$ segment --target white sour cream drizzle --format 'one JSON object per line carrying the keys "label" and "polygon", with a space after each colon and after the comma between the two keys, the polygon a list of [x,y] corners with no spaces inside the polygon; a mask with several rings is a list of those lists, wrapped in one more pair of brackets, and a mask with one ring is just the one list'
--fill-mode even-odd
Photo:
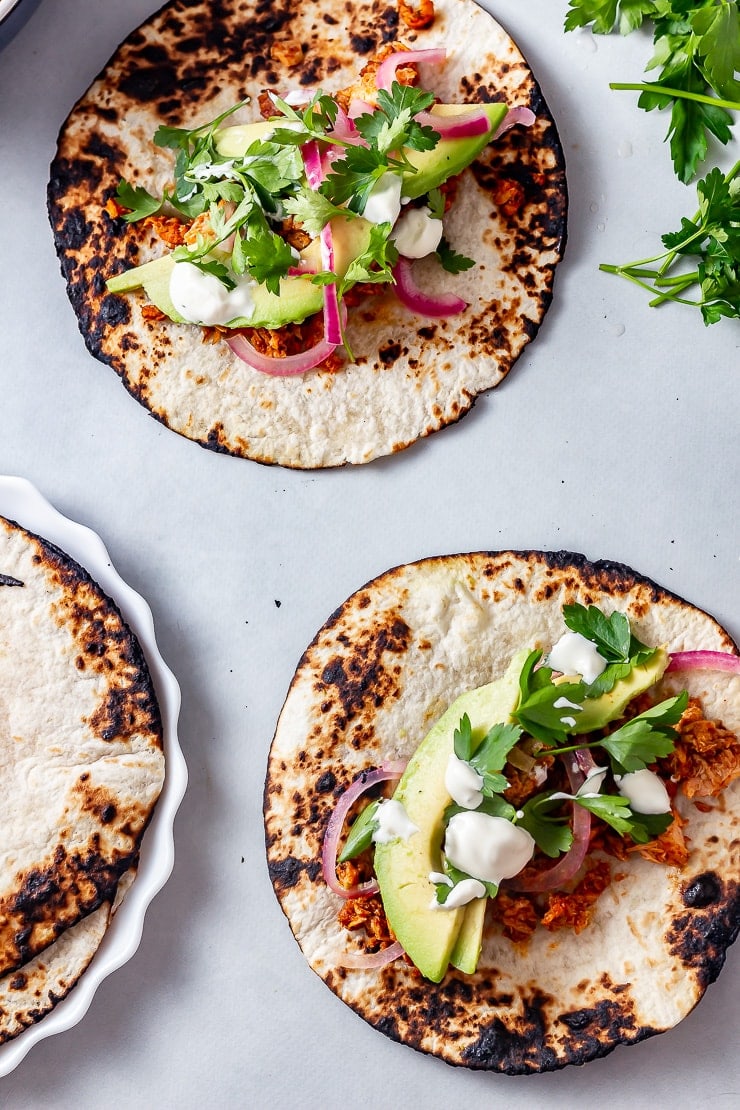
{"label": "white sour cream drizzle", "polygon": [[[586,778],[577,791],[575,795],[564,792],[556,792],[551,795],[551,800],[572,800],[576,797],[596,797],[600,793],[602,785],[607,773],[608,768],[596,766],[590,770]],[[578,772],[578,766],[576,763],[574,771]]]}
{"label": "white sour cream drizzle", "polygon": [[170,298],[178,314],[188,322],[209,326],[228,323],[238,318],[250,318],[255,310],[251,290],[254,283],[250,281],[239,282],[234,289],[230,290],[212,274],[205,273],[190,262],[183,261],[174,263],[169,285]]}
{"label": "white sour cream drizzle", "polygon": [[365,208],[362,214],[367,221],[375,224],[379,224],[387,222],[393,225],[399,217],[401,209],[401,196],[402,180],[400,175],[389,171],[382,174],[369,193]]}
{"label": "white sour cream drizzle", "polygon": [[441,910],[458,908],[486,895],[486,889],[482,882],[474,878],[467,878],[462,880],[454,886],[444,903],[440,903],[433,899],[429,908]]}
{"label": "white sour cream drizzle", "polygon": [[622,776],[614,776],[620,794],[628,799],[633,810],[645,815],[668,813],[671,808],[670,799],[664,784],[658,775],[648,769],[644,768],[635,772],[628,773]]}
{"label": "white sour cream drizzle", "polygon": [[386,843],[398,839],[408,840],[413,834],[419,831],[418,827],[410,820],[402,803],[394,799],[380,800],[376,811],[377,827],[371,838],[376,843]]}
{"label": "white sour cream drizzle", "polygon": [[452,751],[449,756],[445,777],[445,787],[453,801],[464,808],[474,810],[479,806],[483,798],[481,790],[484,781],[482,776],[467,762],[458,758]]}
{"label": "white sour cream drizzle", "polygon": [[428,207],[408,208],[398,219],[391,236],[400,254],[408,258],[417,259],[425,257],[436,250],[444,232],[442,220],[432,217]]}
{"label": "white sour cream drizzle", "polygon": [[502,817],[493,816],[477,811],[468,811],[453,815],[448,824],[444,844],[444,850],[448,860],[454,867],[480,880],[496,884],[519,873],[532,857],[535,849],[535,842],[530,833]]}
{"label": "white sour cream drizzle", "polygon": [[567,631],[551,649],[546,661],[552,669],[565,674],[579,674],[587,684],[593,682],[603,671],[607,667],[607,662],[599,653],[593,643],[578,633]]}

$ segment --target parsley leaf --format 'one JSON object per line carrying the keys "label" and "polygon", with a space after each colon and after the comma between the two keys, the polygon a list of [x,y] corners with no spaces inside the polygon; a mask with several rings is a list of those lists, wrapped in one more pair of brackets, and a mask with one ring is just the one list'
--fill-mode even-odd
{"label": "parsley leaf", "polygon": [[[456,868],[452,864],[445,860],[444,866],[445,872],[452,881],[452,887],[446,883],[435,883],[437,903],[444,906],[453,888],[464,879],[476,878]],[[486,895],[491,898],[495,898],[498,893],[498,885],[481,879],[476,879],[476,881],[481,882],[485,889]]]}
{"label": "parsley leaf", "polygon": [[570,849],[573,841],[573,833],[566,817],[551,816],[551,810],[563,808],[560,800],[552,800],[551,793],[544,793],[529,799],[522,807],[521,814],[516,823],[529,832],[542,852],[550,858],[554,858]]}
{"label": "parsley leaf", "polygon": [[130,210],[122,216],[128,222],[134,222],[158,212],[162,206],[162,201],[154,197],[144,188],[140,186],[134,186],[121,178],[115,197],[122,207]]}
{"label": "parsley leaf", "polygon": [[285,199],[283,206],[286,213],[294,216],[308,234],[313,237],[319,235],[324,226],[332,219],[337,217],[348,218],[355,218],[356,214],[345,208],[341,208],[334,204],[322,194],[306,185],[299,187],[294,195]]}
{"label": "parsley leaf", "polygon": [[475,261],[464,255],[454,251],[449,244],[445,237],[442,237],[436,251],[437,256],[444,270],[450,273],[455,274],[469,269],[476,265]]}
{"label": "parsley leaf", "polygon": [[538,650],[530,653],[519,676],[520,702],[512,717],[532,736],[548,745],[565,742],[569,727],[563,723],[564,711],[561,705],[556,707],[554,703],[563,699],[576,704],[582,703],[588,689],[583,682],[553,684],[552,679],[553,670],[545,665],[537,667],[543,653]]}
{"label": "parsley leaf", "polygon": [[673,814],[669,812],[664,814],[646,815],[633,812],[627,799],[616,795],[598,795],[594,797],[581,796],[575,798],[575,802],[589,811],[624,836],[628,836],[637,843],[645,843],[659,835],[669,827],[673,820]]}
{"label": "parsley leaf", "polygon": [[587,608],[578,603],[563,606],[564,622],[569,629],[581,635],[595,645],[599,653],[607,662],[607,667],[587,688],[586,695],[593,698],[609,692],[620,679],[625,678],[636,665],[646,663],[657,651],[641,643],[631,632],[629,621],[626,615],[616,610],[608,617],[592,604]]}
{"label": "parsley leaf", "polygon": [[646,16],[653,16],[656,12],[656,6],[653,0],[569,0],[569,9],[565,21],[565,27],[567,31],[593,23],[593,31],[598,34],[607,34],[616,28],[624,35],[640,26]]}
{"label": "parsley leaf", "polygon": [[394,281],[392,269],[398,259],[398,252],[393,241],[389,238],[391,226],[388,222],[371,226],[368,243],[364,251],[350,263],[339,285],[340,296],[353,284],[358,282],[381,283]]}
{"label": "parsley leaf", "polygon": [[675,697],[666,700],[635,717],[598,742],[611,755],[617,773],[631,772],[641,770],[658,759],[671,753],[674,749],[675,731],[671,726],[678,722],[688,703],[688,693],[685,691]]}
{"label": "parsley leaf", "polygon": [[280,280],[294,263],[293,253],[289,244],[276,233],[271,230],[261,209],[255,207],[246,224],[246,234],[237,236],[232,256],[235,272],[240,273],[247,271],[257,281],[265,284],[268,290],[277,295],[280,290]]}

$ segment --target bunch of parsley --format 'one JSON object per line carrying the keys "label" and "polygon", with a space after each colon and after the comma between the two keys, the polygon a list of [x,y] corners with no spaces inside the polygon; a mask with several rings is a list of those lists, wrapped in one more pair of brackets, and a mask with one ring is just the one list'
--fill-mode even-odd
{"label": "bunch of parsley", "polygon": [[[629,33],[650,19],[654,30],[654,53],[646,68],[660,70],[657,80],[639,84],[612,83],[610,88],[640,91],[639,106],[647,111],[670,108],[671,118],[668,135],[675,172],[681,181],[688,184],[707,155],[710,134],[725,145],[731,139],[732,111],[740,110],[740,83],[735,76],[740,70],[740,4],[735,0],[569,0],[565,30],[591,25],[596,34]],[[602,264],[601,270],[627,278],[652,293],[651,307],[670,301],[698,307],[707,326],[725,317],[740,318],[740,162],[725,175],[715,168],[697,183],[699,209],[692,219],[683,218],[680,230],[661,236],[666,251],[625,265]]]}
{"label": "bunch of parsley", "polygon": [[606,34],[616,30],[624,35],[638,28],[647,20],[653,21],[654,52],[645,69],[660,71],[656,80],[639,84],[613,83],[610,88],[640,91],[639,106],[647,111],[670,108],[671,118],[668,134],[675,173],[685,183],[691,180],[701,162],[706,158],[710,133],[724,145],[731,139],[732,111],[740,110],[740,84],[735,75],[740,69],[740,4],[734,0],[570,0],[565,22],[565,30],[591,25],[595,34]]}

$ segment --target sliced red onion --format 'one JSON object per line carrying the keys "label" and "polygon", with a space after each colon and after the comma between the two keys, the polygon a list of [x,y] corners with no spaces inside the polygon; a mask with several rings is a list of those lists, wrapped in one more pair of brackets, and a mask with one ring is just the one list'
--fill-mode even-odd
{"label": "sliced red onion", "polygon": [[504,133],[514,126],[520,124],[523,126],[532,126],[536,119],[536,115],[527,107],[523,106],[519,106],[510,109],[505,116],[494,134],[493,139],[497,139]]}
{"label": "sliced red onion", "polygon": [[335,351],[337,344],[330,343],[325,339],[306,351],[283,357],[273,357],[262,354],[241,334],[227,337],[226,341],[232,352],[243,361],[257,371],[273,376],[291,376],[301,374],[316,367]]}
{"label": "sliced red onion", "polygon": [[[581,805],[573,802],[573,814],[572,821],[573,841],[570,849],[556,864],[547,870],[529,878],[520,876],[506,881],[503,885],[508,890],[525,893],[539,893],[558,889],[573,878],[585,860],[588,850],[591,825],[591,813]],[[595,765],[589,752],[583,750],[563,757],[568,775],[572,793],[575,794]]]}
{"label": "sliced red onion", "polygon": [[420,289],[413,278],[412,260],[400,255],[398,260],[392,271],[395,282],[395,291],[398,298],[404,305],[413,311],[428,317],[443,317],[460,313],[468,307],[468,302],[451,293],[429,294]]}
{"label": "sliced red onion", "polygon": [[[323,286],[325,340],[336,348],[342,341],[342,325],[340,317],[336,282]],[[323,177],[319,147],[315,140],[303,145],[302,152],[308,183],[312,189],[317,190]],[[322,265],[326,271],[334,271],[334,253],[331,224],[327,222],[321,230],[320,238]]]}
{"label": "sliced red onion", "polygon": [[416,121],[423,126],[429,126],[444,139],[469,138],[484,134],[491,126],[489,118],[482,109],[475,108],[471,112],[447,117],[427,111],[418,113],[415,117]]}
{"label": "sliced red onion", "polygon": [[440,65],[446,60],[446,50],[442,47],[433,49],[392,52],[380,65],[376,73],[376,85],[379,89],[390,90],[397,69],[403,65],[424,63]]}
{"label": "sliced red onion", "polygon": [[378,884],[374,879],[350,888],[340,885],[336,875],[336,867],[339,843],[346,816],[353,804],[360,796],[377,783],[399,779],[406,767],[406,761],[388,761],[371,771],[361,773],[339,798],[327,824],[322,847],[322,872],[325,882],[333,892],[344,898],[367,896],[378,891]]}
{"label": "sliced red onion", "polygon": [[686,670],[701,670],[706,669],[726,671],[740,674],[740,655],[714,651],[688,651],[671,653],[667,671]]}
{"label": "sliced red onion", "polygon": [[355,119],[359,116],[365,114],[369,114],[374,111],[374,107],[366,101],[358,99],[354,99],[350,101],[348,108],[348,115],[351,120]]}
{"label": "sliced red onion", "polygon": [[337,960],[337,966],[349,968],[370,969],[384,966],[396,960],[404,954],[404,948],[397,941],[375,953],[347,952]]}

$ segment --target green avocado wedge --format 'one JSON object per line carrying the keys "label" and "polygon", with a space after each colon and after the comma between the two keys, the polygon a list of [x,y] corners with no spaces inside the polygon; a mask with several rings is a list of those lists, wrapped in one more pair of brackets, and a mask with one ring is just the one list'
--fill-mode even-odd
{"label": "green avocado wedge", "polygon": [[[241,317],[229,322],[230,327],[253,327],[278,328],[290,323],[300,323],[309,316],[321,310],[323,302],[322,287],[310,282],[310,274],[281,278],[279,294],[273,294],[263,285],[256,283],[250,288],[255,312],[249,317]],[[110,293],[127,293],[143,288],[149,299],[173,322],[187,323],[177,311],[170,296],[170,279],[175,262],[171,253],[113,277],[106,284]],[[368,246],[372,225],[360,217],[353,219],[338,219],[331,221],[335,259],[335,272],[342,278],[353,260],[365,251]],[[317,270],[321,268],[318,241],[314,240],[302,254],[302,260]]]}
{"label": "green avocado wedge", "polygon": [[[377,844],[375,851],[375,870],[386,915],[392,931],[422,975],[434,982],[441,982],[454,951],[457,966],[466,971],[479,953],[485,904],[476,912],[469,905],[449,910],[431,908],[436,891],[428,875],[442,870],[443,815],[451,800],[445,786],[445,773],[449,756],[454,750],[454,734],[464,713],[468,715],[476,742],[480,743],[493,724],[508,721],[519,700],[519,676],[528,653],[520,652],[512,660],[506,672],[500,679],[460,696],[434,725],[412,757],[392,796],[404,806],[410,820],[419,828],[409,839]],[[456,952],[455,950],[463,924],[470,913],[470,922]]]}
{"label": "green avocado wedge", "polygon": [[574,714],[576,723],[569,731],[575,734],[584,734],[603,727],[610,722],[622,716],[628,704],[633,698],[647,690],[660,680],[668,665],[670,657],[664,648],[658,648],[652,656],[644,663],[634,666],[626,677],[617,681],[611,691],[594,698],[585,698],[582,711]]}

